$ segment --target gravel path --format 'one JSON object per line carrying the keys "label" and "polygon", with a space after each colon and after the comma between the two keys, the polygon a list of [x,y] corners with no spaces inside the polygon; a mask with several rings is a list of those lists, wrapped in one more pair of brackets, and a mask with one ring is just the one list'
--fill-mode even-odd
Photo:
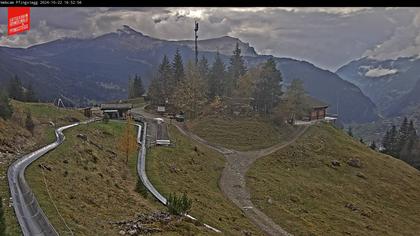
{"label": "gravel path", "polygon": [[[269,217],[255,207],[251,200],[251,196],[249,191],[246,186],[246,173],[253,163],[258,159],[271,154],[295,142],[306,131],[309,126],[301,126],[291,135],[292,139],[288,140],[265,149],[244,152],[226,148],[209,142],[194,134],[188,131],[185,125],[177,122],[170,122],[177,127],[180,132],[194,140],[205,145],[210,148],[224,155],[227,162],[220,178],[219,185],[225,196],[241,209],[248,218],[268,235],[285,235],[289,236],[290,234],[278,225]],[[158,117],[144,111],[144,109],[136,109],[136,113],[142,114],[146,118]],[[169,121],[165,119],[167,123]]]}
{"label": "gravel path", "polygon": [[219,181],[219,185],[223,193],[236,205],[241,208],[245,215],[268,235],[291,235],[277,224],[269,217],[253,205],[250,193],[246,186],[246,173],[253,163],[260,158],[268,155],[293,143],[307,130],[308,126],[302,126],[292,135],[292,139],[278,144],[268,148],[259,150],[242,152],[218,146],[207,141],[188,131],[185,126],[178,124],[174,125],[185,135],[205,145],[210,148],[223,154],[227,161]]}

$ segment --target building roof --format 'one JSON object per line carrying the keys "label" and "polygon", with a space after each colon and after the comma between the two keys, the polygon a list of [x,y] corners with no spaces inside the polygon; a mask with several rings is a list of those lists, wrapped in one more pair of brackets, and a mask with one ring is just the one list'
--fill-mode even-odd
{"label": "building roof", "polygon": [[305,98],[305,103],[309,105],[310,107],[315,108],[327,108],[328,106],[328,104],[318,99],[311,96],[306,95]]}
{"label": "building roof", "polygon": [[119,104],[101,104],[101,110],[107,109],[105,110],[125,109],[132,109],[132,104],[128,103],[123,103]]}

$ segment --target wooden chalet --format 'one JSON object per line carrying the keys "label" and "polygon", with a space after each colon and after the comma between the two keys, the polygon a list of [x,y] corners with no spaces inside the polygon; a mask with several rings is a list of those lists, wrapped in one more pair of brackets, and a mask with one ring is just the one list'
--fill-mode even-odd
{"label": "wooden chalet", "polygon": [[328,106],[329,105],[315,98],[310,96],[306,96],[305,98],[305,102],[309,107],[310,108],[309,113],[305,120],[309,121],[325,119],[327,113],[326,112]]}
{"label": "wooden chalet", "polygon": [[104,115],[106,114],[112,119],[125,119],[129,113],[133,106],[129,103],[122,103],[120,104],[101,104],[101,106],[100,108]]}

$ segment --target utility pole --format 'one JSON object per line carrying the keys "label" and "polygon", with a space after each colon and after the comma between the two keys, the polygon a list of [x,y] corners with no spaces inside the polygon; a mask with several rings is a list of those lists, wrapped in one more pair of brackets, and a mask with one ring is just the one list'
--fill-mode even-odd
{"label": "utility pole", "polygon": [[195,21],[195,30],[194,28],[195,34],[195,61],[197,66],[198,62],[198,49],[197,44],[198,34],[197,36],[198,28],[198,23],[199,22]]}

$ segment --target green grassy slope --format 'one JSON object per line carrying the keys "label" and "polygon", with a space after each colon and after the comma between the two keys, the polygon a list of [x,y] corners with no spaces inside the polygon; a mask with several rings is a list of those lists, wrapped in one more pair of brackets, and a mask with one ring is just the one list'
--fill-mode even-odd
{"label": "green grassy slope", "polygon": [[148,175],[151,181],[162,194],[167,196],[170,193],[187,193],[193,200],[193,204],[191,214],[203,222],[222,230],[223,235],[242,235],[246,232],[261,235],[261,233],[244,215],[234,204],[224,197],[218,186],[218,181],[224,166],[224,161],[223,156],[185,137],[174,127],[170,125],[169,129],[171,140],[175,143],[175,147],[160,147],[152,148],[148,154],[146,166]]}
{"label": "green grassy slope", "polygon": [[[345,134],[329,125],[318,125],[311,128],[294,144],[256,162],[247,174],[247,184],[251,190],[253,202],[277,223],[295,235],[417,235],[420,230],[420,205],[418,199],[420,195],[420,172],[403,162],[371,150]],[[361,168],[350,167],[347,163],[348,159],[359,159],[362,164]],[[340,161],[341,165],[333,169],[331,164],[332,159]]]}
{"label": "green grassy slope", "polygon": [[[132,219],[139,213],[146,213],[166,209],[152,200],[144,199],[135,189],[137,177],[134,166],[137,155],[133,153],[128,166],[125,162],[125,158],[122,153],[116,150],[118,139],[122,134],[125,123],[110,122],[109,124],[95,123],[76,127],[65,132],[66,141],[55,150],[38,160],[29,167],[26,174],[27,179],[41,206],[51,222],[61,235],[65,235],[70,230],[65,226],[65,222],[75,235],[117,235],[119,230],[108,223],[110,222]],[[201,232],[194,224],[181,221],[175,224],[157,225],[167,234],[183,235],[189,231]],[[77,137],[78,133],[86,135],[88,140],[84,141]],[[51,170],[42,170],[39,165],[48,166]],[[52,203],[55,202],[58,212]]]}
{"label": "green grassy slope", "polygon": [[188,124],[191,131],[209,142],[218,144],[225,147],[245,151],[266,148],[275,144],[285,139],[285,135],[289,134],[293,128],[287,126],[280,128],[268,121],[260,119],[243,118],[231,119],[212,117],[205,117]]}
{"label": "green grassy slope", "polygon": [[[68,124],[75,120],[81,120],[85,119],[82,113],[76,110],[69,110],[55,107],[51,104],[39,103],[25,103],[17,101],[12,101],[12,105],[14,110],[13,116],[7,121],[0,119],[0,176],[5,178],[0,178],[0,190],[1,196],[4,200],[5,217],[7,229],[7,235],[21,235],[21,231],[14,213],[13,207],[9,207],[9,202],[10,194],[7,181],[7,169],[12,162],[22,155],[36,149],[41,146],[45,145],[55,140],[54,128],[50,126],[49,121],[53,121],[56,125],[63,125]],[[26,112],[31,112],[35,125],[35,131],[33,136],[25,127]]]}

